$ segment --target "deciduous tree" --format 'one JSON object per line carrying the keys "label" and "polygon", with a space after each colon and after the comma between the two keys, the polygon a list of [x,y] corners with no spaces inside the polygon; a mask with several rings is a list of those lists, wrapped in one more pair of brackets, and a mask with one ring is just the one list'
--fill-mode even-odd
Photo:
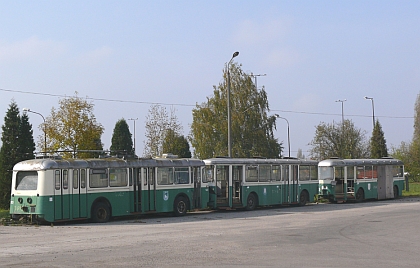
{"label": "deciduous tree", "polygon": [[369,154],[368,147],[368,143],[365,137],[365,132],[360,129],[356,128],[351,120],[344,120],[344,124],[340,123],[334,123],[330,124],[322,122],[316,127],[315,136],[311,142],[312,147],[310,150],[311,157],[318,160],[326,159],[332,157],[338,157],[350,159],[355,158],[367,158]]}
{"label": "deciduous tree", "polygon": [[[257,89],[252,81],[251,77],[243,72],[240,65],[233,63],[230,66],[231,96],[230,95],[231,104],[231,145],[233,157],[246,157],[261,156],[269,158],[276,158],[280,157],[282,148],[281,144],[274,138],[273,131],[276,127],[276,117],[268,115],[269,109],[268,98],[264,87],[260,90]],[[191,126],[190,141],[195,151],[195,155],[199,158],[208,158],[216,156],[224,156],[228,155],[228,137],[227,94],[228,90],[227,79],[227,70],[223,70],[223,80],[218,86],[214,86],[213,96],[207,98],[207,101],[201,104],[197,104],[195,109],[193,109],[193,121]]]}
{"label": "deciduous tree", "polygon": [[101,136],[104,130],[103,126],[97,122],[93,112],[94,105],[86,100],[79,97],[76,95],[72,97],[67,97],[59,101],[59,109],[52,108],[50,116],[46,118],[46,122],[47,146],[49,151],[58,151],[63,157],[68,158],[72,157],[76,158],[97,157],[102,149]]}
{"label": "deciduous tree", "polygon": [[165,139],[164,139],[162,148],[164,153],[171,153],[175,155],[177,155],[181,158],[191,158],[192,155],[190,149],[188,141],[185,137],[176,133],[171,129],[168,129],[165,135]]}

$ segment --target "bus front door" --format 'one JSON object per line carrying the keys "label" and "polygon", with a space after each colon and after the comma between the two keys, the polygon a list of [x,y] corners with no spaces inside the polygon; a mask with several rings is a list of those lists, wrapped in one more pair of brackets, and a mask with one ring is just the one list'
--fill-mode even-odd
{"label": "bus front door", "polygon": [[145,171],[144,187],[143,191],[144,195],[142,194],[143,201],[142,204],[143,209],[142,211],[146,212],[151,211],[155,211],[156,209],[156,192],[155,173],[154,168],[147,168]]}
{"label": "bus front door", "polygon": [[231,194],[229,194],[232,190],[229,184],[229,166],[217,166],[216,169],[216,185],[217,203],[217,207],[231,207],[232,205]]}

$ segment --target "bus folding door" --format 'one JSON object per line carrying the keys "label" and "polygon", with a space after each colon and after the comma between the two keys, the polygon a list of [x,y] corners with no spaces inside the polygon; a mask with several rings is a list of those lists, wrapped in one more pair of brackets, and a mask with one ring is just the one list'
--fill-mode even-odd
{"label": "bus folding door", "polygon": [[68,170],[66,169],[64,170],[55,170],[54,177],[55,188],[54,193],[54,204],[55,220],[68,219],[70,218],[71,203],[70,200],[69,177]]}
{"label": "bus folding door", "polygon": [[156,183],[155,172],[154,168],[148,168],[144,170],[143,186],[141,198],[142,196],[142,210],[143,212],[154,211],[156,210]]}

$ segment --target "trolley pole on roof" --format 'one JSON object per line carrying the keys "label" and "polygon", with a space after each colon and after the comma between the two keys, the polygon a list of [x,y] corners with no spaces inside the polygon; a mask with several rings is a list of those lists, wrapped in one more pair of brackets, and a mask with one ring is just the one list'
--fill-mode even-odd
{"label": "trolley pole on roof", "polygon": [[44,156],[46,156],[47,151],[46,146],[47,148],[46,135],[46,122],[44,116],[40,113],[33,111],[28,108],[23,108],[23,109],[24,112],[28,112],[40,115],[42,117],[44,124],[43,130],[44,134]]}
{"label": "trolley pole on roof", "polygon": [[227,100],[228,126],[228,156],[231,157],[232,157],[231,138],[231,116],[230,97],[230,89],[231,85],[230,80],[230,63],[232,62],[233,58],[239,55],[239,52],[234,52],[232,57],[228,63],[227,66],[228,93]]}
{"label": "trolley pole on roof", "polygon": [[138,120],[138,118],[131,118],[127,120],[132,120],[134,123],[134,133],[133,138],[134,142],[133,143],[134,155],[136,155],[136,120]]}

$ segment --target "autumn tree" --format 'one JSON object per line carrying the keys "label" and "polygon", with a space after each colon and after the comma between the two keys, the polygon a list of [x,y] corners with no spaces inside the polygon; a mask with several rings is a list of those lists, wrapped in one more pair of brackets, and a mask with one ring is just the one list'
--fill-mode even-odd
{"label": "autumn tree", "polygon": [[169,115],[166,108],[160,105],[156,104],[151,106],[148,114],[146,118],[146,130],[145,135],[146,137],[143,156],[147,157],[151,157],[160,156],[164,153],[163,148],[163,144],[168,130],[170,130],[177,135],[181,135],[182,127],[178,121],[174,108],[171,108]]}
{"label": "autumn tree", "polygon": [[133,146],[132,135],[129,130],[129,127],[125,119],[121,119],[119,120],[118,120],[114,128],[111,142],[111,146],[110,148],[111,154],[121,154],[134,155],[134,150]]}
{"label": "autumn tree", "polygon": [[16,102],[12,101],[4,119],[4,124],[2,127],[2,145],[0,149],[0,207],[6,209],[7,209],[10,203],[10,196],[12,173],[13,166],[17,163],[21,161],[34,158],[35,143],[34,143],[32,127],[26,114],[20,115]]}
{"label": "autumn tree", "polygon": [[58,151],[65,158],[82,158],[95,157],[99,155],[99,151],[103,150],[103,146],[101,140],[101,136],[104,130],[103,126],[97,122],[93,112],[94,105],[86,100],[78,97],[76,92],[76,96],[64,98],[60,100],[58,109],[52,108],[50,117],[46,117],[45,128],[47,139],[47,147],[48,151]]}
{"label": "autumn tree", "polygon": [[382,131],[382,127],[378,120],[376,120],[375,124],[370,141],[370,157],[373,158],[377,158],[386,157],[388,156],[388,152],[386,142],[384,135],[384,132]]}
{"label": "autumn tree", "polygon": [[318,160],[326,159],[332,157],[338,157],[350,159],[359,158],[367,158],[369,154],[368,143],[365,137],[366,133],[360,129],[356,128],[351,120],[344,120],[344,123],[334,123],[330,124],[322,122],[316,127],[315,136],[310,143],[311,147],[310,152],[311,157]]}
{"label": "autumn tree", "polygon": [[165,136],[162,147],[164,153],[171,153],[181,158],[191,158],[192,154],[191,153],[189,144],[187,139],[183,136],[176,133],[171,129],[168,129],[165,134]]}
{"label": "autumn tree", "polygon": [[[264,87],[260,90],[257,89],[250,76],[244,73],[240,65],[233,63],[229,65],[231,88],[230,86],[231,114],[231,146],[233,157],[247,157],[260,156],[270,158],[280,158],[282,147],[274,136],[273,131],[276,127],[276,117],[268,115],[269,109],[268,98]],[[197,104],[195,109],[193,109],[193,120],[189,139],[195,151],[195,156],[202,159],[217,156],[228,156],[228,143],[227,86],[227,70],[223,70],[223,81],[217,86],[213,86],[213,96],[207,98],[207,101],[201,104]]]}

